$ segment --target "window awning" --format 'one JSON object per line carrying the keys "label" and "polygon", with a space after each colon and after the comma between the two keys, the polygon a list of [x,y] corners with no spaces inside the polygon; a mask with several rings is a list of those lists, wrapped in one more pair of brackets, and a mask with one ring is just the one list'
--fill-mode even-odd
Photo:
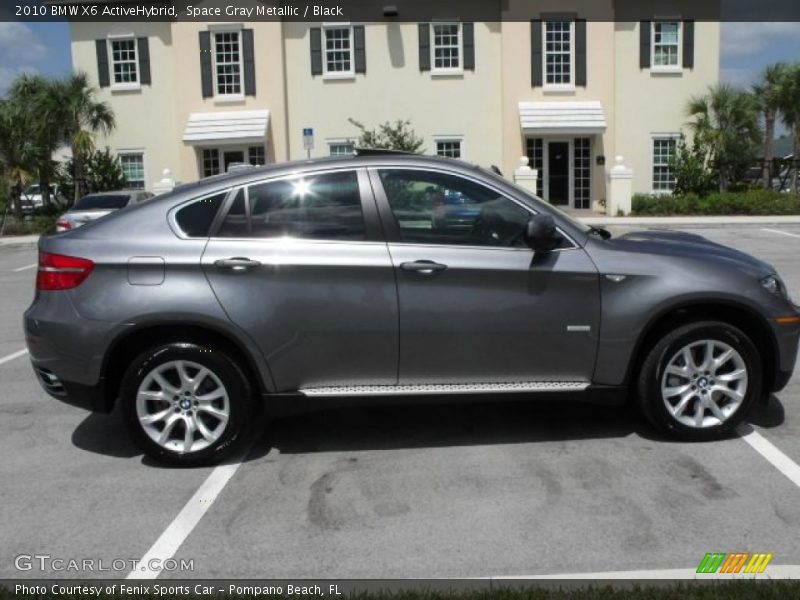
{"label": "window awning", "polygon": [[192,113],[189,117],[183,137],[184,142],[191,145],[207,144],[212,142],[220,145],[259,142],[263,143],[267,135],[269,116],[269,110],[249,110],[206,113]]}
{"label": "window awning", "polygon": [[519,102],[519,108],[521,127],[524,133],[547,134],[599,134],[605,132],[607,125],[602,104],[598,101],[564,102]]}

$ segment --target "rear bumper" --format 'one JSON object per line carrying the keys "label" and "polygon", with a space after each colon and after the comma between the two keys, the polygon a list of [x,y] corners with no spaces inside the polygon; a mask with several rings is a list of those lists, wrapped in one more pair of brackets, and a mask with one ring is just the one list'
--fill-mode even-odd
{"label": "rear bumper", "polygon": [[106,397],[104,381],[102,378],[95,386],[60,380],[53,372],[44,367],[37,367],[36,362],[32,361],[34,371],[41,386],[50,396],[64,403],[94,412],[100,412],[109,413],[113,406],[113,402]]}

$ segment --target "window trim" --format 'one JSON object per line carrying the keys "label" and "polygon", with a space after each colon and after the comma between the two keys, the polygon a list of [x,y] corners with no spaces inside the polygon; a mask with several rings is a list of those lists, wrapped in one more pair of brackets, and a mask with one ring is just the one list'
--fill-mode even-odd
{"label": "window trim", "polygon": [[[443,20],[441,21],[430,21],[429,32],[430,60],[430,72],[432,76],[458,76],[464,74],[464,54],[463,31],[463,22],[452,20]],[[457,25],[457,43],[459,66],[443,68],[435,66],[435,53],[436,49],[435,40],[435,30],[436,26],[444,26],[447,25]]]}
{"label": "window trim", "polygon": [[[684,33],[682,20],[678,17],[660,17],[653,19],[650,25],[651,29],[650,34],[650,69],[651,73],[662,73],[671,74],[683,72],[683,39]],[[656,47],[656,24],[675,23],[678,25],[677,54],[676,65],[655,65]]]}
{"label": "window trim", "polygon": [[[542,20],[542,89],[544,93],[553,92],[572,92],[576,90],[576,50],[575,27],[575,19],[560,19],[552,18]],[[568,22],[570,26],[570,83],[548,83],[547,62],[548,51],[547,48],[547,26],[551,23],[564,23]]]}
{"label": "window trim", "polygon": [[148,179],[147,174],[147,162],[146,153],[144,148],[123,148],[117,149],[116,153],[121,166],[123,155],[137,155],[141,156],[142,162],[142,170],[143,180],[142,178],[143,188],[131,188],[134,189],[140,189],[143,191],[147,191],[147,183]]}
{"label": "window trim", "polygon": [[[125,33],[112,33],[108,34],[106,39],[108,55],[109,85],[110,92],[131,91],[141,90],[142,86],[141,82],[140,61],[137,37],[133,32],[127,32]],[[114,58],[113,42],[132,41],[133,43],[134,58],[133,62],[135,66],[136,82],[115,82],[115,76],[114,67],[117,62]]]}
{"label": "window trim", "polygon": [[464,135],[440,135],[442,136],[435,135],[433,138],[434,143],[433,154],[435,156],[447,157],[443,155],[438,154],[438,143],[459,143],[459,151],[460,157],[454,160],[466,160],[466,148],[464,139]]}
{"label": "window trim", "polygon": [[[243,101],[245,99],[244,84],[243,28],[243,24],[214,24],[207,27],[211,37],[211,58],[213,97],[214,102],[222,103]],[[237,37],[239,61],[239,93],[220,94],[218,91],[218,82],[216,40],[216,36],[220,34],[228,34],[230,33],[236,33]]]}
{"label": "window trim", "polygon": [[356,141],[352,138],[351,138],[339,137],[341,138],[327,138],[325,141],[329,151],[327,156],[344,156],[346,155],[339,154],[335,155],[330,152],[331,147],[335,145],[348,145],[352,146],[355,151]]}
{"label": "window trim", "polygon": [[[349,22],[326,22],[321,24],[321,36],[322,66],[323,70],[322,75],[323,79],[332,80],[340,80],[355,79],[356,75],[355,70],[355,55],[354,32],[354,25]],[[347,29],[349,42],[349,57],[350,69],[347,71],[328,71],[328,65],[327,32],[334,29]]]}
{"label": "window trim", "polygon": [[650,164],[650,186],[652,195],[668,195],[672,194],[674,187],[671,189],[655,189],[655,169],[657,165],[655,163],[655,144],[656,140],[675,140],[675,151],[677,151],[678,143],[681,137],[681,133],[669,132],[662,132],[660,133],[651,133],[650,138],[649,158]]}
{"label": "window trim", "polygon": [[[224,152],[243,152],[245,164],[250,164],[250,148],[260,146],[264,149],[264,165],[269,164],[267,161],[268,156],[266,144],[248,143],[248,144],[224,145],[212,146],[200,145],[196,146],[197,154],[198,179],[202,180],[219,175],[225,174],[224,167]],[[203,153],[207,150],[216,150],[218,153],[218,163],[219,171],[211,175],[204,175]]]}

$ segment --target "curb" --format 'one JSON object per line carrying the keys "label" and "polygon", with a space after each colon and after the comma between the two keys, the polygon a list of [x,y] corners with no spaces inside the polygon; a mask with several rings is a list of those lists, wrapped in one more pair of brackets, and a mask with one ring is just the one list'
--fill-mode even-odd
{"label": "curb", "polygon": [[35,244],[39,241],[40,235],[36,234],[37,235],[11,236],[0,236],[0,246],[5,246],[27,244]]}
{"label": "curb", "polygon": [[577,218],[582,222],[588,225],[641,226],[651,226],[655,225],[666,226],[709,227],[715,227],[777,225],[800,225],[800,215],[793,216],[735,216],[701,217],[684,216],[664,217],[595,217]]}

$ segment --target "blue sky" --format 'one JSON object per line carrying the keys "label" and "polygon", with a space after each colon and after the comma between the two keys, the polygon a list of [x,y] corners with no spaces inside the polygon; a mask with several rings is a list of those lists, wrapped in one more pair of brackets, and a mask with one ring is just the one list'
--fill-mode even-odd
{"label": "blue sky", "polygon": [[[748,85],[756,79],[764,66],[782,60],[800,60],[800,22],[779,23],[723,23],[722,44],[721,75],[723,81],[739,85]],[[17,73],[24,71],[37,72],[49,75],[62,75],[69,72],[71,65],[69,45],[69,26],[65,23],[26,23],[0,22],[0,94],[4,91]]]}

